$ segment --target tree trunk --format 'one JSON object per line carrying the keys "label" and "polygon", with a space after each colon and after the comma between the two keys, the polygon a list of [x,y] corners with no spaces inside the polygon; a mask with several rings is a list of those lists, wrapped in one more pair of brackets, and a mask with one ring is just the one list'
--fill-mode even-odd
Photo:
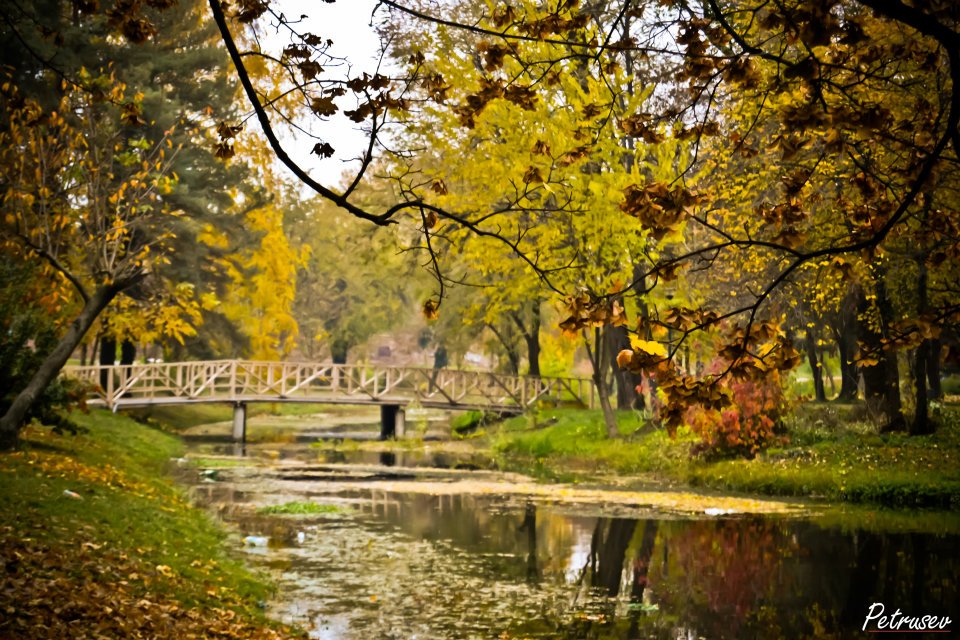
{"label": "tree trunk", "polygon": [[[538,297],[530,302],[530,322],[528,327],[525,321],[525,316],[518,311],[513,311],[509,314],[524,340],[527,348],[528,371],[527,376],[540,377],[541,373],[539,360],[541,351],[540,338],[541,316],[541,301]],[[505,343],[501,337],[501,342]]]}
{"label": "tree trunk", "polygon": [[644,400],[642,395],[636,391],[642,380],[641,376],[632,372],[620,369],[616,362],[616,356],[621,350],[630,348],[629,335],[625,326],[610,327],[608,337],[608,344],[611,369],[613,373],[616,386],[617,410],[644,409]]}
{"label": "tree trunk", "polygon": [[821,367],[825,380],[829,382],[830,388],[830,395],[835,396],[837,391],[833,373],[831,369],[829,368],[827,360],[827,353],[825,349],[819,349],[818,351]]}
{"label": "tree trunk", "polygon": [[927,387],[927,364],[930,348],[930,340],[924,340],[915,351],[913,361],[913,375],[915,387],[915,410],[914,419],[910,424],[909,431],[910,435],[926,435],[934,432],[934,425],[929,416],[929,397]]}
{"label": "tree trunk", "polygon": [[942,400],[943,394],[941,376],[941,361],[942,343],[940,339],[935,339],[930,341],[930,351],[927,355],[927,378],[929,389],[929,398],[932,400]]}
{"label": "tree trunk", "polygon": [[834,333],[838,346],[841,375],[841,389],[835,401],[842,402],[852,402],[857,398],[858,388],[859,368],[855,362],[857,347],[857,303],[859,292],[851,289],[842,300],[837,323],[834,327]]}
{"label": "tree trunk", "polygon": [[[100,349],[98,362],[101,367],[112,367],[116,361],[116,339],[108,335],[102,335],[100,343]],[[111,374],[110,369],[101,369],[100,374],[100,387],[105,390],[108,388],[108,379]]]}
{"label": "tree trunk", "polygon": [[[924,435],[933,433],[934,425],[929,416],[929,398],[927,384],[928,361],[932,347],[930,339],[924,339],[915,351],[913,361],[913,374],[915,390],[915,414],[909,428],[910,435]],[[918,316],[923,317],[928,310],[928,301],[927,292],[928,278],[926,264],[921,260],[918,265],[919,270],[917,283],[918,291]]]}
{"label": "tree trunk", "polygon": [[531,315],[532,313],[531,325],[528,331],[523,334],[527,345],[528,365],[528,375],[536,377],[540,377],[541,373],[539,360],[541,348],[540,341],[541,314],[540,307],[540,300],[538,299],[531,303]]}
{"label": "tree trunk", "polygon": [[[889,326],[894,314],[884,281],[884,273],[879,270],[876,280],[876,306],[879,317],[879,328],[863,322],[859,332],[867,354],[877,361],[875,365],[863,368],[865,394],[868,410],[882,419],[881,431],[895,431],[906,430],[906,422],[903,415],[899,387],[899,372],[896,354],[884,348],[884,340],[889,334]],[[858,308],[861,316],[867,314],[871,306],[862,290]]]}
{"label": "tree trunk", "polygon": [[21,390],[0,421],[0,450],[13,449],[18,443],[19,431],[35,402],[59,373],[88,330],[99,315],[123,287],[115,285],[99,287],[93,292],[56,346],[44,360],[25,388]]}
{"label": "tree trunk", "polygon": [[127,338],[121,342],[121,352],[120,365],[132,365],[135,361],[137,349],[135,344]]}
{"label": "tree trunk", "polygon": [[585,336],[585,343],[592,366],[592,375],[598,395],[598,400],[602,411],[608,439],[620,436],[615,413],[610,401],[606,375],[607,364],[605,354],[609,353],[605,345],[606,330],[596,327],[594,331],[594,345],[591,349],[590,340]]}
{"label": "tree trunk", "polygon": [[808,326],[804,342],[813,381],[815,394],[815,400],[818,402],[825,402],[826,398],[823,377],[823,373],[817,353],[817,337],[814,328]]}

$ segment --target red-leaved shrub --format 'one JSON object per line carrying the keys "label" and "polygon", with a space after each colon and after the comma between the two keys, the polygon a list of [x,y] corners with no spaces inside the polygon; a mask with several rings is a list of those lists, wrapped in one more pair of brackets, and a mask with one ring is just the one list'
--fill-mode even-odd
{"label": "red-leaved shrub", "polygon": [[695,449],[696,453],[719,457],[736,455],[751,458],[778,438],[777,432],[787,409],[787,403],[778,372],[767,372],[763,380],[726,380],[721,383],[732,392],[733,403],[731,407],[721,410],[706,410],[700,407],[690,407],[687,411],[686,418],[689,425],[701,438],[701,442]]}

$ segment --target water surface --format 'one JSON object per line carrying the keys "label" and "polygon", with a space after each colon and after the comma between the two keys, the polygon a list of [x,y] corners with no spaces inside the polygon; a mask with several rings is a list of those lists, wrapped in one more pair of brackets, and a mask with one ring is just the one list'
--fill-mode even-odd
{"label": "water surface", "polygon": [[[423,638],[843,638],[858,637],[872,602],[913,615],[937,614],[959,619],[957,577],[960,573],[960,542],[954,518],[933,516],[892,518],[897,526],[863,525],[873,514],[861,511],[855,520],[822,515],[818,509],[782,514],[754,515],[701,507],[721,498],[706,497],[691,510],[644,506],[616,491],[592,492],[571,488],[537,493],[510,489],[512,477],[474,468],[455,455],[354,453],[321,456],[301,447],[266,466],[221,468],[217,481],[195,485],[196,500],[214,507],[244,535],[267,537],[267,546],[242,546],[249,560],[275,575],[280,589],[268,608],[270,615],[306,628],[314,639]],[[337,512],[310,516],[258,515],[256,507],[303,500],[338,507]]]}

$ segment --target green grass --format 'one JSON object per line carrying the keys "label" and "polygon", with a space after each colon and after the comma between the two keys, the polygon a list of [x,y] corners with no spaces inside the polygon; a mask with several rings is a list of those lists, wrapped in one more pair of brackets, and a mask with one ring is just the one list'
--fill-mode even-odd
{"label": "green grass", "polygon": [[140,422],[162,425],[166,429],[174,431],[183,431],[200,425],[233,420],[233,408],[227,404],[215,404],[197,403],[199,404],[162,405],[126,410],[125,414]]}
{"label": "green grass", "polygon": [[350,511],[342,506],[326,504],[321,504],[310,502],[294,501],[278,505],[274,505],[260,508],[257,510],[257,514],[276,515],[319,515],[342,514]]}
{"label": "green grass", "polygon": [[[141,422],[149,424],[161,425],[166,430],[180,432],[200,425],[231,421],[233,417],[233,407],[226,403],[196,403],[196,404],[162,405],[124,410],[125,414]],[[323,412],[342,410],[342,406],[310,403],[265,403],[251,403],[248,407],[248,416],[293,416],[310,415]]]}
{"label": "green grass", "polygon": [[505,421],[490,441],[504,468],[520,470],[551,480],[581,479],[606,474],[652,474],[662,480],[713,489],[783,496],[809,496],[844,502],[875,504],[896,507],[960,508],[960,410],[943,410],[940,429],[931,436],[913,437],[902,434],[878,434],[875,426],[861,420],[862,409],[855,405],[802,405],[788,423],[787,444],[764,452],[755,459],[707,460],[691,457],[690,451],[698,438],[683,428],[674,439],[661,430],[644,424],[640,415],[634,412],[619,414],[622,439],[607,440],[599,411],[558,410]]}
{"label": "green grass", "polygon": [[[97,411],[74,417],[86,431],[78,436],[59,436],[44,428],[27,428],[21,451],[0,454],[0,539],[14,535],[17,542],[36,545],[52,556],[73,557],[79,548],[102,556],[101,563],[134,563],[137,569],[128,576],[124,587],[153,597],[172,598],[184,608],[212,609],[225,606],[252,620],[264,621],[257,603],[268,597],[273,588],[226,553],[226,534],[206,512],[190,505],[183,492],[170,480],[171,458],[182,456],[183,446],[176,438],[121,415]],[[77,494],[79,498],[69,497],[67,491]]]}
{"label": "green grass", "polygon": [[556,479],[560,470],[587,472],[613,471],[621,474],[654,473],[677,473],[687,466],[686,454],[692,442],[692,436],[684,431],[675,439],[671,439],[665,431],[653,428],[638,412],[618,412],[618,426],[622,439],[608,440],[602,417],[598,411],[571,409],[538,412],[537,417],[521,416],[506,420],[491,441],[494,452],[506,459],[525,463],[539,476]]}

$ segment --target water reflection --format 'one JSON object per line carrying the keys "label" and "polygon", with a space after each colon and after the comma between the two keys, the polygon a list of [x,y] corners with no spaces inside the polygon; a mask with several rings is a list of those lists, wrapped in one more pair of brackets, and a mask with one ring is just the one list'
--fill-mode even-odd
{"label": "water reflection", "polygon": [[[308,627],[313,638],[516,638],[719,638],[848,637],[861,628],[870,603],[877,602],[915,614],[943,614],[958,618],[956,577],[960,571],[958,536],[903,533],[846,532],[807,520],[764,517],[713,519],[639,519],[591,517],[558,505],[513,502],[502,497],[470,495],[408,495],[373,489],[321,499],[340,500],[351,508],[335,515],[291,518],[227,514],[246,534],[271,536],[270,546],[248,550],[252,558],[277,572],[282,589],[272,612],[278,617]],[[215,497],[230,500],[229,492]]]}

